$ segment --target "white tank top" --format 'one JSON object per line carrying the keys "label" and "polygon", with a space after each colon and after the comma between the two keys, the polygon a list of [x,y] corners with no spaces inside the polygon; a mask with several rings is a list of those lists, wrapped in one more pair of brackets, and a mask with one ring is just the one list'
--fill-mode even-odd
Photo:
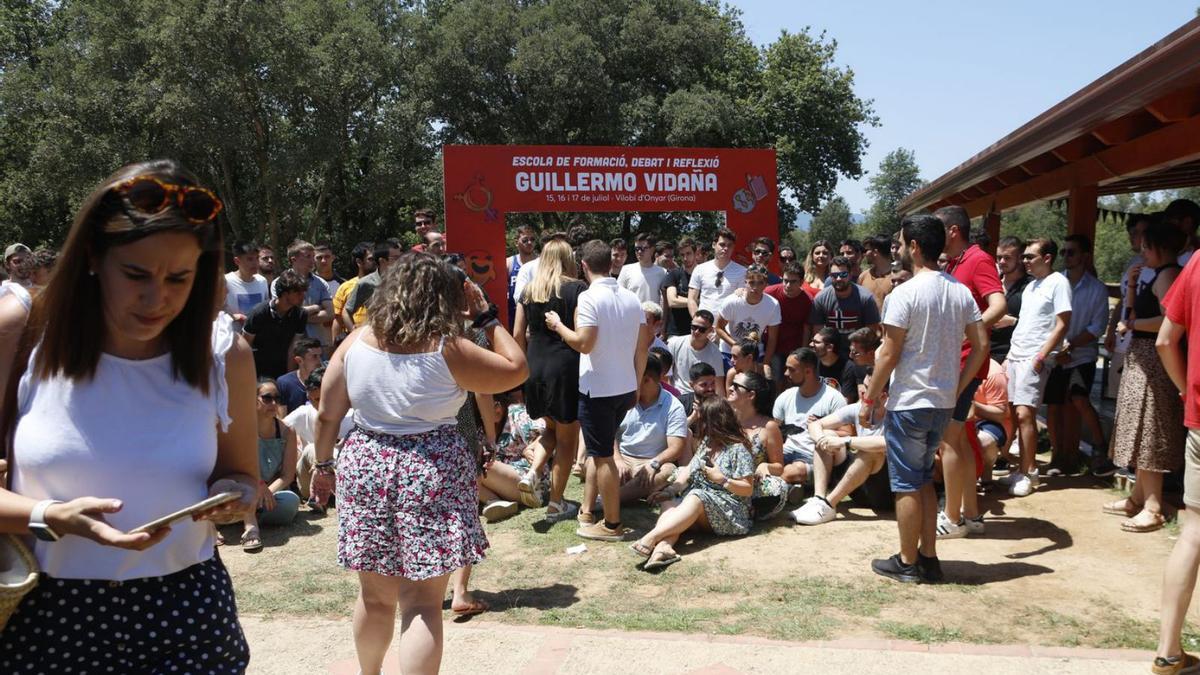
{"label": "white tank top", "polygon": [[344,356],[344,369],[347,389],[356,424],[368,430],[393,435],[407,435],[427,432],[442,426],[455,424],[457,414],[466,399],[466,392],[455,382],[441,352],[445,339],[439,341],[437,351],[409,354],[390,353],[370,346],[358,338]]}
{"label": "white tank top", "polygon": [[[206,498],[207,483],[216,463],[218,425],[228,428],[225,354],[234,342],[230,318],[222,313],[213,327],[214,361],[208,396],[172,375],[170,354],[136,362],[102,353],[93,379],[79,382],[59,376],[47,380],[35,379],[28,368],[18,386],[19,419],[15,430],[13,490],[29,498],[66,501],[83,496],[120,499],[124,506],[120,512],[107,515],[105,520],[123,532]],[[66,536],[58,542],[35,542],[35,553],[42,571],[55,578],[123,580],[171,574],[213,557],[213,525],[188,519],[176,523],[164,541],[142,552],[104,546],[78,536]]]}

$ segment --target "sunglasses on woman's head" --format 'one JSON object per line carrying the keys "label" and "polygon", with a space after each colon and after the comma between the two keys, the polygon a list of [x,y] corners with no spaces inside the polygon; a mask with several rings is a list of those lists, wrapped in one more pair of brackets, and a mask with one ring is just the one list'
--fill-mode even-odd
{"label": "sunglasses on woman's head", "polygon": [[212,191],[201,187],[175,184],[166,182],[154,176],[144,175],[124,180],[113,187],[112,191],[124,199],[134,210],[146,215],[156,215],[171,206],[176,206],[189,222],[200,224],[213,221],[223,208],[223,204]]}

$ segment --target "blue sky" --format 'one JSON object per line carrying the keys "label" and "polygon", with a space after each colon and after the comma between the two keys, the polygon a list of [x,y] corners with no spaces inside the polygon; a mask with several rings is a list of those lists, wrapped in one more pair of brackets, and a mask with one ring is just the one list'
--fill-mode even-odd
{"label": "blue sky", "polygon": [[[884,155],[899,146],[914,150],[925,180],[936,178],[1195,17],[1200,0],[1154,0],[1149,2],[1022,0],[994,3],[936,1],[900,2],[843,0],[838,2],[735,0],[750,39],[761,45],[774,41],[782,30],[798,32],[806,26],[838,42],[837,62],[854,70],[856,93],[871,100],[882,125],[865,131],[870,143],[863,166],[872,173]],[[855,211],[865,211],[873,201],[865,194],[866,177],[856,181],[842,178],[837,189]]]}

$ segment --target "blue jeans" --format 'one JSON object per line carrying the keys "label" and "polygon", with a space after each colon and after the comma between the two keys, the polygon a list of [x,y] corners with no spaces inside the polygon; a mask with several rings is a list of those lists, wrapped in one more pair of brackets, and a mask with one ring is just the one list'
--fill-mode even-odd
{"label": "blue jeans", "polygon": [[300,497],[295,493],[288,490],[284,490],[273,494],[276,501],[275,508],[269,511],[261,509],[257,510],[257,518],[260,526],[280,526],[292,524],[298,513],[300,504]]}
{"label": "blue jeans", "polygon": [[930,408],[886,412],[884,420],[884,430],[890,486],[893,492],[916,492],[932,481],[934,459],[945,428],[951,416],[952,409],[935,409]]}

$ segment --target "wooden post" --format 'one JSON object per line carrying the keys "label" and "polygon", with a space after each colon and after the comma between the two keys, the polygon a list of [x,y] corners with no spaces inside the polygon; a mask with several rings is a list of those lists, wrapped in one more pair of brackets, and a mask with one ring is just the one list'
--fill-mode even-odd
{"label": "wooden post", "polygon": [[995,210],[985,215],[983,221],[983,225],[991,241],[988,252],[994,256],[1000,236],[1001,222],[1001,214]]}
{"label": "wooden post", "polygon": [[1085,234],[1090,240],[1095,241],[1095,228],[1098,215],[1097,200],[1099,188],[1095,185],[1072,186],[1068,194],[1068,234]]}

